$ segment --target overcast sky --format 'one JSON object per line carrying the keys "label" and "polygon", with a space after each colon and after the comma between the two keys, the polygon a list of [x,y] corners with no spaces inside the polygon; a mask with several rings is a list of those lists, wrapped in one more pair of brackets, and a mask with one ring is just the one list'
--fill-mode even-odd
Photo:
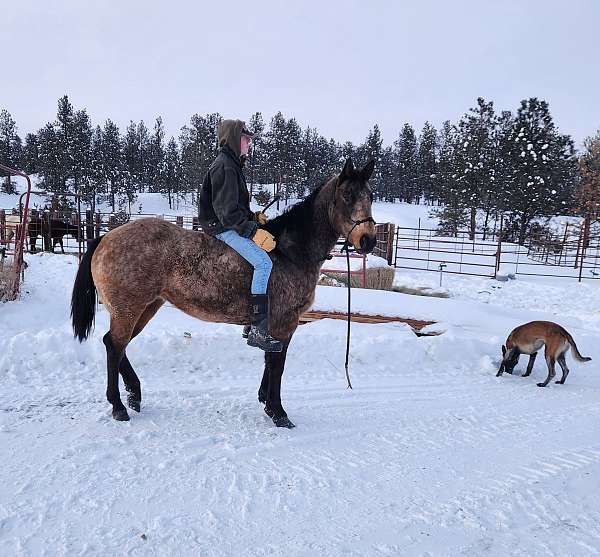
{"label": "overcast sky", "polygon": [[3,70],[0,85],[0,107],[10,110],[22,136],[55,118],[57,98],[67,93],[76,108],[86,107],[95,124],[110,118],[123,128],[131,120],[145,120],[150,127],[157,115],[162,115],[168,133],[176,135],[193,113],[219,112],[225,116],[245,118],[259,110],[267,121],[278,110],[306,125],[316,126],[324,136],[361,142],[376,121],[380,126],[386,144],[394,140],[405,121],[419,129],[427,119],[437,126],[446,119],[455,121],[481,96],[495,101],[496,109],[517,109],[520,99],[534,95],[547,100],[560,130],[573,136],[577,143],[600,128],[600,0],[446,1],[413,0],[409,2],[364,0],[356,1],[186,1],[0,0],[0,58]]}

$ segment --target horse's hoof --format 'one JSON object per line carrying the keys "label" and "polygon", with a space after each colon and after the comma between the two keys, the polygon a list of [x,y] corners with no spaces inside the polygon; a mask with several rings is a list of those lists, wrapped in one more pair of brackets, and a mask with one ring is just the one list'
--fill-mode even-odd
{"label": "horse's hoof", "polygon": [[141,405],[141,401],[133,397],[133,395],[129,395],[127,400],[129,408],[139,413]]}
{"label": "horse's hoof", "polygon": [[112,415],[115,420],[120,421],[129,421],[130,419],[126,409],[122,407],[122,409],[114,411],[113,411]]}
{"label": "horse's hoof", "polygon": [[281,416],[277,417],[273,416],[272,418],[274,423],[277,427],[281,427],[291,429],[295,427],[295,424],[289,420],[290,419],[286,416]]}
{"label": "horse's hoof", "polygon": [[540,387],[544,387],[547,386],[543,383],[537,383],[537,386]]}

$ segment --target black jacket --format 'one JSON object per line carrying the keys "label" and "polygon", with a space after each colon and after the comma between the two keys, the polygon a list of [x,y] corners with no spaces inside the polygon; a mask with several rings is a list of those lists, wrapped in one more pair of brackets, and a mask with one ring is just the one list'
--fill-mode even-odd
{"label": "black jacket", "polygon": [[228,145],[224,145],[210,168],[203,182],[199,203],[199,219],[202,230],[212,235],[216,235],[227,230],[234,230],[243,237],[251,238],[258,227],[253,213],[250,209],[250,199],[245,179],[239,157]]}

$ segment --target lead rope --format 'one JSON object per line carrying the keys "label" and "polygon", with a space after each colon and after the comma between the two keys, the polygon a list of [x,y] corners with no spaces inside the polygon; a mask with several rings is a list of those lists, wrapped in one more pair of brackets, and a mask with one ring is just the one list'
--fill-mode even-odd
{"label": "lead rope", "polygon": [[348,302],[347,313],[347,336],[346,343],[345,366],[345,370],[347,382],[347,388],[353,389],[349,375],[349,356],[350,346],[351,324],[351,279],[350,268],[349,245],[349,238],[354,229],[359,225],[368,222],[376,223],[372,217],[369,217],[358,221],[353,221],[354,224],[347,236],[341,251],[346,251],[347,267],[347,298]]}

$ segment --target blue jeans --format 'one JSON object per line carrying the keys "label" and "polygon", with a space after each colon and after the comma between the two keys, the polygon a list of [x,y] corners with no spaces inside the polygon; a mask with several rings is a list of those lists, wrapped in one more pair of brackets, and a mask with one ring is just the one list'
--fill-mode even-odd
{"label": "blue jeans", "polygon": [[234,250],[253,266],[254,270],[251,288],[251,294],[266,294],[270,275],[272,268],[272,262],[268,254],[253,241],[240,235],[233,230],[228,230],[215,236]]}

